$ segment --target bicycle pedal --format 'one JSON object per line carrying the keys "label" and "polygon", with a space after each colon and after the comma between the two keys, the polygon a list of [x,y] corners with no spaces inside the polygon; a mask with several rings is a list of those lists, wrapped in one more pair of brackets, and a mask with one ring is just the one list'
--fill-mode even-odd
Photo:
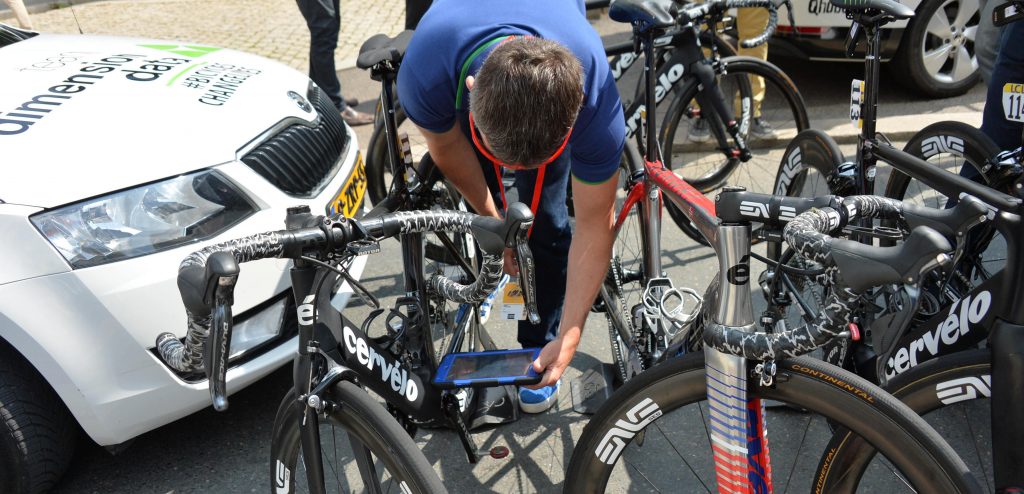
{"label": "bicycle pedal", "polygon": [[477,452],[477,456],[480,457],[488,456],[494,459],[503,459],[509,456],[510,452],[509,448],[502,446],[496,446],[488,450],[481,450]]}

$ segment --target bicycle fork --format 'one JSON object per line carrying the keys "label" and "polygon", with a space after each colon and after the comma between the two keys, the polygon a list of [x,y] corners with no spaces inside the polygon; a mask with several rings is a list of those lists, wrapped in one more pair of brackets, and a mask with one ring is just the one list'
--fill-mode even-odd
{"label": "bicycle fork", "polygon": [[[719,493],[767,493],[772,491],[771,473],[768,444],[764,419],[764,406],[760,399],[750,397],[748,391],[748,378],[752,375],[745,359],[705,347],[707,399],[710,417],[709,426]],[[722,224],[715,248],[718,252],[720,271],[718,305],[715,309],[713,325],[740,328],[750,332],[755,330],[749,289],[750,273],[749,267],[751,224]]]}

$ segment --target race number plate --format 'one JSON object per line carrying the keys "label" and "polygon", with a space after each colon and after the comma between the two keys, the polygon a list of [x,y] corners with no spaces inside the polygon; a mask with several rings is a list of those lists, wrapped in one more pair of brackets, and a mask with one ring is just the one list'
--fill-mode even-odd
{"label": "race number plate", "polygon": [[335,215],[340,213],[347,217],[353,217],[362,204],[367,184],[367,177],[364,164],[361,153],[357,153],[357,159],[355,168],[326,207],[326,211],[327,215]]}
{"label": "race number plate", "polygon": [[518,283],[514,282],[508,282],[503,290],[502,305],[502,319],[507,320],[521,320],[525,319],[525,306],[522,291]]}
{"label": "race number plate", "polygon": [[863,102],[864,88],[864,81],[853,79],[851,86],[850,115],[850,121],[852,126],[857,129],[861,129],[863,122],[861,108]]}
{"label": "race number plate", "polygon": [[1003,86],[1002,99],[1004,114],[1007,120],[1019,122],[1024,122],[1024,84],[1016,83],[1008,83]]}

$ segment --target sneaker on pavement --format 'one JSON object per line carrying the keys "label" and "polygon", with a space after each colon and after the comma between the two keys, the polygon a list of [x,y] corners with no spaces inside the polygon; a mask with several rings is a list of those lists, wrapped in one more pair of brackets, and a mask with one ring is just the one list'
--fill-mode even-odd
{"label": "sneaker on pavement", "polygon": [[553,385],[534,390],[524,387],[519,387],[519,400],[521,410],[525,413],[537,414],[548,410],[557,400],[558,391],[560,386],[560,380]]}
{"label": "sneaker on pavement", "polygon": [[774,128],[764,119],[760,117],[755,117],[752,122],[750,129],[750,134],[759,138],[775,138],[777,134]]}
{"label": "sneaker on pavement", "polygon": [[341,111],[341,115],[344,121],[350,126],[358,126],[373,123],[374,119],[374,116],[366,113],[360,112],[348,106],[343,110]]}
{"label": "sneaker on pavement", "polygon": [[698,118],[690,128],[688,135],[688,139],[693,142],[707,142],[710,138],[710,130],[706,120],[702,118]]}

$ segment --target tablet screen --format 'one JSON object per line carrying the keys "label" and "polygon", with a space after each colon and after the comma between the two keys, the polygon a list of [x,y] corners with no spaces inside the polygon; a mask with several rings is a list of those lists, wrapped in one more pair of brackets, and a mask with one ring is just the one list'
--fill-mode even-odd
{"label": "tablet screen", "polygon": [[473,379],[482,379],[508,377],[526,376],[534,359],[534,351],[522,351],[524,352],[472,355],[464,356],[456,355],[446,377],[448,381]]}

